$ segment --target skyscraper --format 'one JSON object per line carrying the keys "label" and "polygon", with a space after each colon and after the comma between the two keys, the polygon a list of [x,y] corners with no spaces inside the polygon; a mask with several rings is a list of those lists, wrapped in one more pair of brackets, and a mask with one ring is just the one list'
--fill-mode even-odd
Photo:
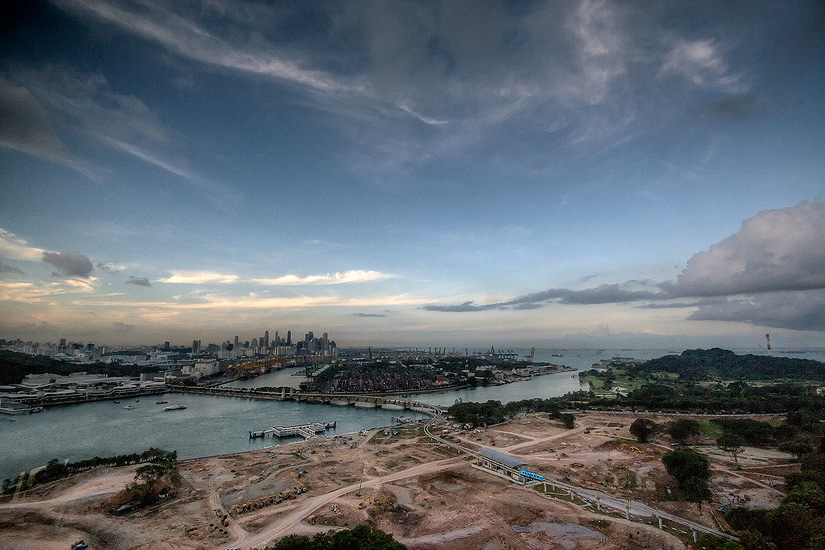
{"label": "skyscraper", "polygon": [[269,336],[269,332],[267,329],[265,332],[263,346],[268,349],[270,340]]}

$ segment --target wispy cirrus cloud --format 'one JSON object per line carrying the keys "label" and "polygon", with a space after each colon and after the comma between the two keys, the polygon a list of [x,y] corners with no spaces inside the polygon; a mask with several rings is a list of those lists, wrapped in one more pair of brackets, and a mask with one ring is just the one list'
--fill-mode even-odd
{"label": "wispy cirrus cloud", "polygon": [[373,282],[385,280],[396,277],[394,275],[383,273],[376,271],[354,270],[343,272],[337,272],[332,274],[312,275],[302,277],[292,274],[285,275],[277,278],[269,279],[252,279],[255,283],[267,286],[294,286],[317,285],[329,285]]}
{"label": "wispy cirrus cloud", "polygon": [[169,9],[172,4],[149,3],[142,5],[139,9],[125,2],[106,2],[98,0],[56,0],[56,4],[64,9],[113,24],[125,31],[156,42],[175,53],[204,64],[283,80],[324,92],[338,92],[360,90],[363,86],[357,82],[347,82],[324,71],[303,67],[301,62],[261,46],[258,34],[258,47],[250,46],[244,47],[231,43],[197,22],[191,17],[181,15]]}
{"label": "wispy cirrus cloud", "polygon": [[186,181],[193,188],[209,192],[208,196],[218,203],[224,203],[235,194],[230,188],[210,180],[198,174],[194,171],[164,159],[150,152],[132,144],[114,139],[108,138],[104,140],[108,145],[179,177]]}

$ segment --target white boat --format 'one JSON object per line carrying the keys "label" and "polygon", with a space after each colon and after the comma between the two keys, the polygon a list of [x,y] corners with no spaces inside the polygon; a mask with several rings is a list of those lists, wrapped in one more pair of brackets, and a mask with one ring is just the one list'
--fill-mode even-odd
{"label": "white boat", "polygon": [[171,405],[164,408],[164,411],[169,411],[186,409],[186,406],[180,405]]}
{"label": "white boat", "polygon": [[126,410],[130,410],[134,409],[134,407],[130,405],[127,405],[122,408]]}

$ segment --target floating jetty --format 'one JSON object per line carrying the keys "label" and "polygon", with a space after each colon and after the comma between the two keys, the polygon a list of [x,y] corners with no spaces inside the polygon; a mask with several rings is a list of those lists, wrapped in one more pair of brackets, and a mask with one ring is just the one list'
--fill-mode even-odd
{"label": "floating jetty", "polygon": [[252,439],[259,438],[263,438],[268,436],[282,438],[300,436],[306,439],[310,439],[318,434],[323,433],[327,430],[336,428],[337,422],[330,423],[314,422],[314,423],[292,426],[274,426],[268,430],[256,431],[249,431],[249,437]]}

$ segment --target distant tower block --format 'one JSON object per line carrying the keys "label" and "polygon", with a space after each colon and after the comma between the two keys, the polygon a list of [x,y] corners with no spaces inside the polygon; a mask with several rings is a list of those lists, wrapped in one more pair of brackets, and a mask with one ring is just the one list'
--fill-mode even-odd
{"label": "distant tower block", "polygon": [[770,335],[768,334],[765,335],[766,339],[767,348],[767,352],[770,356],[772,354],[771,350]]}

